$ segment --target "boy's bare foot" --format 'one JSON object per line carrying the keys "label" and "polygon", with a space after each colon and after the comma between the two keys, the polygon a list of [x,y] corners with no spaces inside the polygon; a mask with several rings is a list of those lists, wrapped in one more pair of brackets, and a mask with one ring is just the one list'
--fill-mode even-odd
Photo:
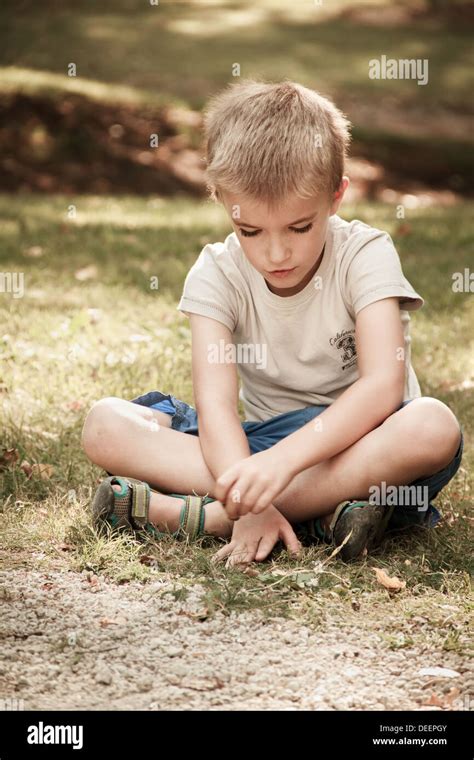
{"label": "boy's bare foot", "polygon": [[[184,501],[179,498],[159,493],[152,491],[150,500],[149,511],[149,520],[162,532],[168,531],[173,532],[178,531],[180,514]],[[205,533],[220,537],[227,538],[231,536],[234,523],[227,516],[223,506],[219,501],[208,502],[204,507],[205,513]],[[116,491],[120,491],[120,487],[117,483],[112,486]]]}

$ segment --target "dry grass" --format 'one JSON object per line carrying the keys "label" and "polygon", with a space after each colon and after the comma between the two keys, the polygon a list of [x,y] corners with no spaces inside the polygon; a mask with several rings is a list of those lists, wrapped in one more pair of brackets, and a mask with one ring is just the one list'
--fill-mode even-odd
{"label": "dry grass", "polygon": [[[3,564],[7,567],[58,567],[75,572],[85,569],[118,582],[174,579],[177,598],[196,582],[206,586],[206,615],[259,608],[269,617],[284,616],[318,626],[329,616],[340,616],[341,623],[380,628],[389,649],[419,645],[462,651],[467,642],[466,625],[470,612],[472,464],[473,390],[462,382],[473,379],[472,294],[453,294],[450,275],[467,265],[468,236],[465,207],[412,212],[411,233],[397,236],[398,225],[391,207],[379,205],[344,209],[346,217],[354,216],[391,231],[400,251],[406,276],[427,298],[426,309],[413,317],[414,362],[424,392],[446,400],[463,424],[466,446],[462,469],[436,501],[444,519],[435,530],[416,529],[388,539],[376,553],[349,567],[332,558],[328,547],[310,546],[297,564],[278,548],[266,563],[253,564],[248,573],[213,565],[209,560],[219,544],[209,537],[193,545],[171,540],[140,543],[125,535],[100,537],[92,530],[88,512],[90,496],[104,473],[89,463],[80,448],[80,432],[87,409],[94,400],[110,394],[129,398],[157,387],[192,403],[190,368],[190,334],[187,320],[175,310],[186,271],[206,241],[222,239],[228,231],[222,212],[208,203],[84,197],[74,199],[79,213],[76,222],[65,219],[69,199],[26,196],[13,199],[0,196],[2,270],[25,272],[25,297],[1,296],[4,333],[0,339],[3,449],[15,449],[18,459],[5,465],[1,473]],[[373,568],[380,567],[406,581],[406,589],[392,595],[377,583]],[[29,476],[20,466],[23,461],[52,467]],[[89,279],[80,281],[74,273],[93,264]],[[371,615],[357,616],[361,601],[370,602]],[[152,275],[159,275],[160,291],[149,290]]]}

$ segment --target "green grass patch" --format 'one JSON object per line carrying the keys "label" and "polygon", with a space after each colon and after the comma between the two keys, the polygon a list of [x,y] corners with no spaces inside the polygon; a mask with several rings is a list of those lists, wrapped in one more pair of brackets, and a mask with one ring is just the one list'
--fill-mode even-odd
{"label": "green grass patch", "polygon": [[[377,552],[351,567],[329,558],[327,547],[309,547],[297,563],[278,547],[267,562],[252,565],[252,574],[213,565],[210,559],[221,543],[209,537],[193,545],[170,540],[141,543],[125,535],[99,537],[91,527],[88,510],[91,496],[104,472],[87,461],[79,443],[85,413],[95,400],[112,394],[128,399],[152,389],[162,389],[192,404],[190,333],[187,319],[176,310],[185,275],[205,243],[223,239],[231,231],[223,210],[211,203],[177,200],[19,195],[14,197],[0,196],[1,271],[23,272],[25,289],[22,299],[3,293],[0,302],[3,331],[0,337],[3,450],[11,449],[10,461],[1,472],[2,513],[0,530],[5,566],[58,567],[105,576],[117,583],[170,579],[178,601],[195,582],[205,586],[204,616],[258,609],[266,617],[284,616],[319,627],[333,613],[388,630],[385,620],[393,620],[386,647],[411,646],[428,635],[433,644],[449,651],[462,649],[466,643],[460,626],[469,614],[473,448],[473,389],[464,381],[473,379],[473,295],[452,292],[452,274],[468,266],[472,234],[467,225],[468,207],[413,209],[401,226],[391,205],[367,204],[343,208],[345,218],[355,217],[389,231],[397,246],[407,278],[426,299],[425,308],[412,315],[413,361],[424,395],[434,395],[449,404],[463,425],[467,444],[461,471],[436,500],[444,521],[434,530],[417,529],[390,537]],[[374,566],[406,580],[406,588],[395,597],[376,583]],[[424,627],[410,618],[422,616],[426,606],[428,623]],[[21,465],[44,465],[30,476]],[[456,608],[445,625],[445,604]],[[150,289],[151,277],[158,277],[159,290]],[[76,210],[75,218],[68,217],[72,203]]]}
{"label": "green grass patch", "polygon": [[[18,87],[57,87],[58,80],[47,81],[48,75],[67,77],[67,65],[72,62],[77,65],[77,76],[92,96],[102,82],[122,89],[119,97],[136,98],[135,90],[140,90],[145,97],[155,98],[158,93],[173,101],[178,98],[200,109],[210,93],[232,80],[233,64],[240,63],[242,77],[260,75],[277,79],[287,77],[329,93],[369,104],[377,104],[382,93],[398,101],[403,109],[414,103],[426,109],[445,107],[465,111],[470,99],[469,75],[472,50],[469,25],[450,25],[443,17],[413,18],[394,24],[384,22],[384,11],[390,12],[390,2],[378,0],[363,4],[378,11],[380,21],[352,12],[354,4],[347,0],[321,4],[307,3],[290,4],[279,0],[265,0],[257,4],[246,0],[163,2],[155,6],[133,0],[121,0],[112,4],[91,4],[85,0],[45,13],[45,5],[25,0],[19,15],[17,4],[9,0],[1,5],[0,20],[4,35],[0,58],[0,66],[17,68],[5,72],[5,86],[15,77]],[[396,58],[428,58],[430,67],[429,86],[419,86],[413,81],[392,80],[375,82],[368,78],[368,61],[383,54]]]}

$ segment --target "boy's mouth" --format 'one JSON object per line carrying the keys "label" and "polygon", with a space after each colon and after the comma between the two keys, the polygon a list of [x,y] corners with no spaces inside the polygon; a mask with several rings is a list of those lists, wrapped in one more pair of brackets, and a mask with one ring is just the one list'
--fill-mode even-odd
{"label": "boy's mouth", "polygon": [[274,276],[278,277],[282,277],[287,275],[294,271],[297,267],[294,267],[290,269],[278,270],[269,271],[268,274]]}

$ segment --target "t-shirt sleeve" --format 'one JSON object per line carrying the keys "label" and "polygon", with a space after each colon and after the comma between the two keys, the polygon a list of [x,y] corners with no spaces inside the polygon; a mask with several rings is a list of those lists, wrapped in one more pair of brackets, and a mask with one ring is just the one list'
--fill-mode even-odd
{"label": "t-shirt sleeve", "polygon": [[398,296],[401,309],[410,310],[417,310],[423,306],[425,300],[414,289],[405,277],[402,270],[400,259],[390,236],[381,231],[369,240],[356,240],[354,245],[346,252],[344,264],[341,268],[342,279],[341,287],[347,307],[356,316],[360,310],[372,303],[385,298]]}
{"label": "t-shirt sleeve", "polygon": [[238,312],[238,305],[235,281],[232,283],[232,263],[227,259],[226,264],[217,257],[224,256],[229,257],[229,253],[224,250],[217,244],[209,244],[204,247],[196,261],[189,271],[186,277],[181,298],[176,308],[188,316],[192,313],[212,318],[224,324],[234,333],[237,324]]}

